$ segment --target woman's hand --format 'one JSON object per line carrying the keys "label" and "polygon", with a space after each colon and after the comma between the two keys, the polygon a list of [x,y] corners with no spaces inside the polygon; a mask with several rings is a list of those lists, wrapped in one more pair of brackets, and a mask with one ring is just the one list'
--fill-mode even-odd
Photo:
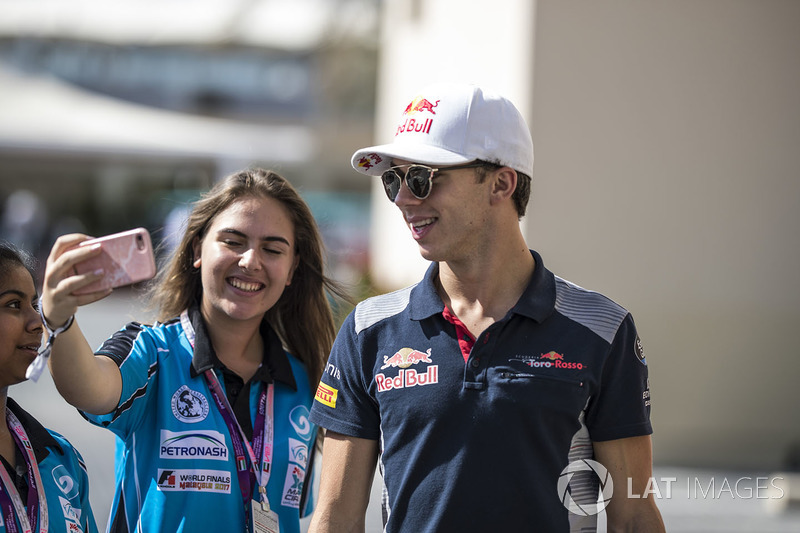
{"label": "woman's hand", "polygon": [[68,234],[58,238],[53,246],[47,260],[42,291],[42,312],[51,328],[56,328],[65,324],[76,312],[78,307],[97,301],[109,295],[113,289],[103,290],[86,294],[76,295],[73,292],[102,278],[104,274],[103,270],[82,274],[76,274],[74,269],[75,265],[101,253],[101,248],[99,244],[91,246],[79,247],[80,243],[91,237],[81,234]]}

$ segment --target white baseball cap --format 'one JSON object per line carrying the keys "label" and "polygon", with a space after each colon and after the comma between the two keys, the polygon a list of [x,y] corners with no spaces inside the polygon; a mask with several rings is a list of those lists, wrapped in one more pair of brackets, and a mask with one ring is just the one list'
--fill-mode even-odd
{"label": "white baseball cap", "polygon": [[458,84],[436,84],[426,88],[407,105],[400,118],[392,143],[360,149],[352,156],[351,163],[354,169],[366,175],[379,176],[390,167],[392,158],[430,165],[454,165],[479,160],[510,167],[529,176],[533,173],[533,146],[531,134],[521,114],[508,99],[474,85]]}

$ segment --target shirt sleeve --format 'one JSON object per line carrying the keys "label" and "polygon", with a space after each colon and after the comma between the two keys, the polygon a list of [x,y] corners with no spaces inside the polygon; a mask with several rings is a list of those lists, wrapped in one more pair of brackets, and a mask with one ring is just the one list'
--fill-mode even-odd
{"label": "shirt sleeve", "polygon": [[380,438],[380,416],[377,403],[369,388],[372,381],[372,372],[375,349],[370,350],[369,341],[356,333],[354,315],[353,311],[342,325],[333,346],[329,361],[316,393],[311,412],[311,421],[331,431],[355,437],[376,440]]}
{"label": "shirt sleeve", "polygon": [[81,412],[89,421],[98,426],[106,427],[124,439],[133,431],[149,409],[154,408],[151,404],[153,396],[152,391],[158,365],[158,348],[153,338],[143,326],[135,322],[128,324],[104,342],[95,354],[109,357],[119,366],[122,382],[122,390],[117,407],[109,414],[97,415]]}
{"label": "shirt sleeve", "polygon": [[592,440],[603,441],[652,434],[650,419],[650,396],[647,364],[632,316],[628,314],[619,327],[604,365],[598,396],[588,405],[586,421]]}

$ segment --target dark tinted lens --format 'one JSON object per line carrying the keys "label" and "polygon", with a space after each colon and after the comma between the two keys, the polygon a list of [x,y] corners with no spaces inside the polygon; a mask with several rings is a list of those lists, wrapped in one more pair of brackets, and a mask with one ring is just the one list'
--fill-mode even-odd
{"label": "dark tinted lens", "polygon": [[429,195],[431,186],[430,175],[431,177],[431,168],[420,166],[411,166],[408,170],[406,176],[406,183],[413,195],[419,199],[424,199]]}
{"label": "dark tinted lens", "polygon": [[395,170],[391,169],[382,174],[382,183],[386,193],[390,201],[394,202],[399,192],[401,184],[401,178]]}

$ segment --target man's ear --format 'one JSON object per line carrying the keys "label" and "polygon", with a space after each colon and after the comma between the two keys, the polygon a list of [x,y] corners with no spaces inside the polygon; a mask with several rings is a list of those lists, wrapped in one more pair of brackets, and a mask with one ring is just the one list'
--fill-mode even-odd
{"label": "man's ear", "polygon": [[492,203],[510,199],[516,189],[518,178],[516,171],[509,167],[502,167],[494,172],[489,176],[492,180],[492,188],[491,193]]}

